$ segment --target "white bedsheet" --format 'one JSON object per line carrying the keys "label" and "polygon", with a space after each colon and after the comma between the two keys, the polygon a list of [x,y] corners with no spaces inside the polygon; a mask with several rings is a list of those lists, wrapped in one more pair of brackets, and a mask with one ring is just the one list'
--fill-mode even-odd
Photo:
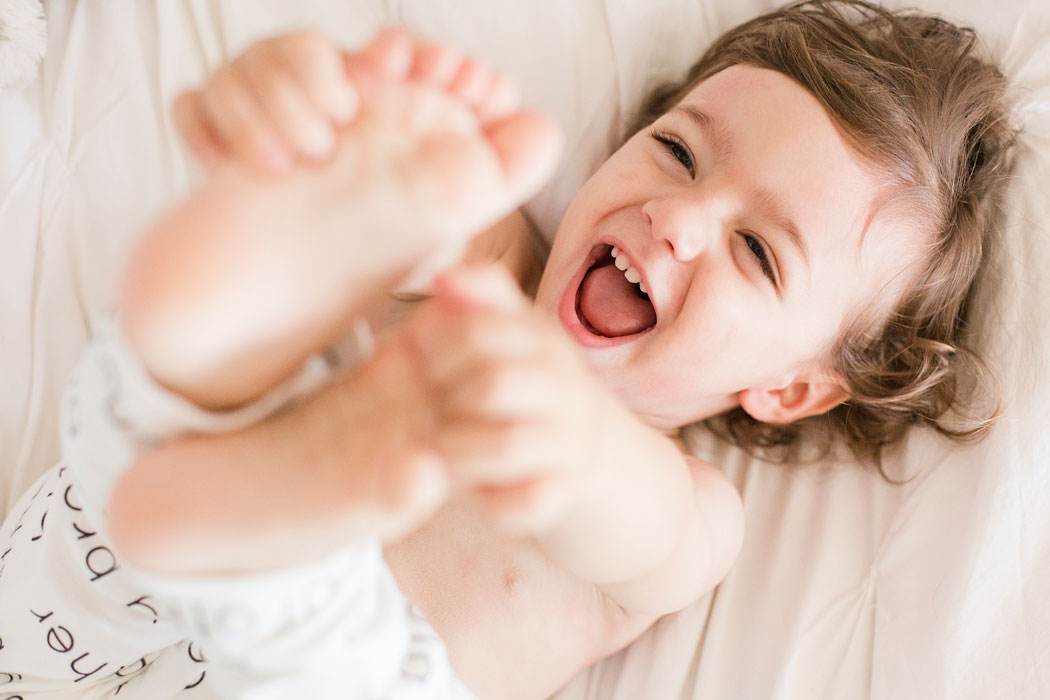
{"label": "white bedsheet", "polygon": [[[916,477],[905,486],[892,486],[850,464],[798,471],[761,464],[700,434],[691,436],[695,451],[723,466],[744,495],[748,529],[740,561],[712,595],[659,623],[632,647],[579,675],[558,700],[614,700],[712,698],[1050,698],[1050,368],[1050,194],[1050,4],[1043,0],[921,0],[913,4],[975,23],[1018,87],[1019,117],[1025,124],[1002,249],[993,251],[977,324],[1007,396],[1003,418],[987,441],[965,450],[918,432],[888,461],[892,473]],[[359,42],[384,21],[402,20],[430,35],[451,39],[518,77],[527,100],[551,111],[567,130],[569,147],[562,173],[528,208],[548,235],[575,188],[614,145],[620,126],[649,84],[681,72],[715,35],[772,4],[767,0],[693,0],[433,3],[422,0],[316,0],[312,2],[169,0],[59,2],[46,2],[51,46],[36,84],[0,94],[0,430],[0,519],[26,486],[58,458],[56,424],[61,385],[96,321],[113,302],[117,275],[130,243],[159,207],[186,189],[194,174],[172,134],[166,108],[174,94],[262,33],[299,26],[320,26],[345,42]]]}

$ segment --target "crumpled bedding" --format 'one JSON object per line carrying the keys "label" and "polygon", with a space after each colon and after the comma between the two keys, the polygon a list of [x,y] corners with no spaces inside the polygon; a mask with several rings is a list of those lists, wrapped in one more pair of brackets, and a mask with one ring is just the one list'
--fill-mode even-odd
{"label": "crumpled bedding", "polygon": [[[558,695],[558,700],[609,700],[721,698],[1050,698],[1050,532],[1050,330],[1050,110],[1050,5],[1040,0],[921,0],[911,4],[974,24],[1016,85],[1017,118],[1025,127],[1005,211],[1002,245],[990,253],[974,325],[1004,391],[1003,417],[986,441],[964,448],[917,430],[887,460],[887,472],[907,483],[895,486],[852,464],[831,462],[795,469],[763,464],[695,430],[686,437],[695,453],[723,467],[743,495],[748,526],[741,557],[726,580],[703,600],[659,622],[630,648],[584,671]],[[96,323],[112,306],[118,274],[132,241],[160,208],[187,189],[198,174],[174,137],[167,108],[174,95],[262,34],[307,26],[322,28],[348,44],[360,42],[383,23],[400,20],[431,36],[452,40],[517,77],[527,101],[551,112],[568,134],[565,160],[558,176],[526,209],[547,236],[578,185],[613,148],[646,87],[679,74],[715,35],[773,4],[767,0],[656,0],[634,3],[594,0],[565,3],[432,3],[420,0],[207,1],[111,3],[46,1],[50,46],[36,83],[0,94],[0,372],[0,519],[32,480],[58,460],[57,411],[63,382]]]}

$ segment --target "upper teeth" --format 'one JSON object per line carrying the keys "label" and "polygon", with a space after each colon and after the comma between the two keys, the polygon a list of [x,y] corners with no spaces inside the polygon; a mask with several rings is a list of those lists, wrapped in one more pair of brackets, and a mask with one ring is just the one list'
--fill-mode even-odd
{"label": "upper teeth", "polygon": [[648,293],[646,287],[641,281],[641,276],[639,272],[635,267],[631,266],[626,254],[617,247],[614,246],[611,253],[614,259],[614,263],[617,268],[623,271],[627,280],[634,284],[638,284],[640,289],[644,293]]}

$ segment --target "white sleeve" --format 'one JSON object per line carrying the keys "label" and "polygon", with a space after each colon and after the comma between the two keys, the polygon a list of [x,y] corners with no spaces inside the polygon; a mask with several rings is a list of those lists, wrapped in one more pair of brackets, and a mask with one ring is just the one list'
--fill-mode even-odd
{"label": "white sleeve", "polygon": [[143,448],[188,432],[217,434],[230,432],[259,422],[293,399],[305,395],[325,382],[332,374],[331,363],[319,355],[310,358],[297,375],[248,405],[231,411],[208,411],[160,386],[142,365],[121,331],[119,322],[113,319],[102,324],[70,379],[62,404],[61,437],[64,457],[73,471],[72,476],[87,506],[100,516],[99,527],[106,528],[105,508],[116,481]]}
{"label": "white sleeve", "polygon": [[[40,478],[13,508],[0,533],[0,691],[24,694],[73,688],[78,692],[116,691],[187,635],[182,627],[162,612],[162,605],[147,583],[121,562],[106,536],[106,506],[111,488],[143,444],[188,430],[227,429],[259,419],[282,399],[280,393],[244,411],[208,419],[203,412],[158,389],[126,347],[115,321],[104,323],[76,367],[64,395],[60,425],[63,461]],[[188,653],[181,664],[157,664],[173,671],[163,682],[181,689],[202,672]],[[305,386],[305,373],[295,380]],[[295,388],[283,388],[286,396]]]}
{"label": "white sleeve", "polygon": [[253,404],[233,412],[207,412],[158,386],[137,360],[114,321],[102,326],[74,373],[64,397],[62,420],[63,463],[41,478],[13,510],[0,536],[0,692],[58,691],[65,688],[135,698],[182,697],[267,698],[280,696],[446,698],[470,696],[448,668],[443,645],[398,591],[375,542],[356,543],[317,563],[262,575],[222,578],[160,577],[139,572],[120,561],[106,537],[106,506],[113,485],[142,447],[187,431],[218,433],[243,427],[261,420],[292,399],[314,389],[369,348],[360,334],[308,362],[296,377]]}

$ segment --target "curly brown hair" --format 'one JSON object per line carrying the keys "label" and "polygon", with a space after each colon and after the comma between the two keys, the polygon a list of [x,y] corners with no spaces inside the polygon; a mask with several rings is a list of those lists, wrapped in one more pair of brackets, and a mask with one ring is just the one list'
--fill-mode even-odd
{"label": "curly brown hair", "polygon": [[818,99],[852,150],[879,169],[927,236],[928,252],[913,286],[903,293],[889,313],[874,302],[847,319],[828,360],[850,399],[826,414],[787,425],[762,424],[739,408],[705,422],[719,435],[764,458],[785,461],[801,459],[803,446],[818,447],[816,454],[825,455],[839,435],[857,458],[879,465],[883,448],[901,438],[910,426],[922,423],[955,440],[974,440],[986,433],[999,409],[986,363],[968,346],[967,318],[984,249],[996,229],[998,204],[1009,169],[1011,147],[1016,135],[1005,98],[1008,82],[993,64],[979,57],[979,43],[973,29],[915,11],[891,11],[861,0],[811,0],[781,8],[745,23],[718,38],[680,82],[656,89],[644,103],[632,132],[647,125],[678,103],[695,85],[727,67],[740,64],[775,70],[795,80]]}

